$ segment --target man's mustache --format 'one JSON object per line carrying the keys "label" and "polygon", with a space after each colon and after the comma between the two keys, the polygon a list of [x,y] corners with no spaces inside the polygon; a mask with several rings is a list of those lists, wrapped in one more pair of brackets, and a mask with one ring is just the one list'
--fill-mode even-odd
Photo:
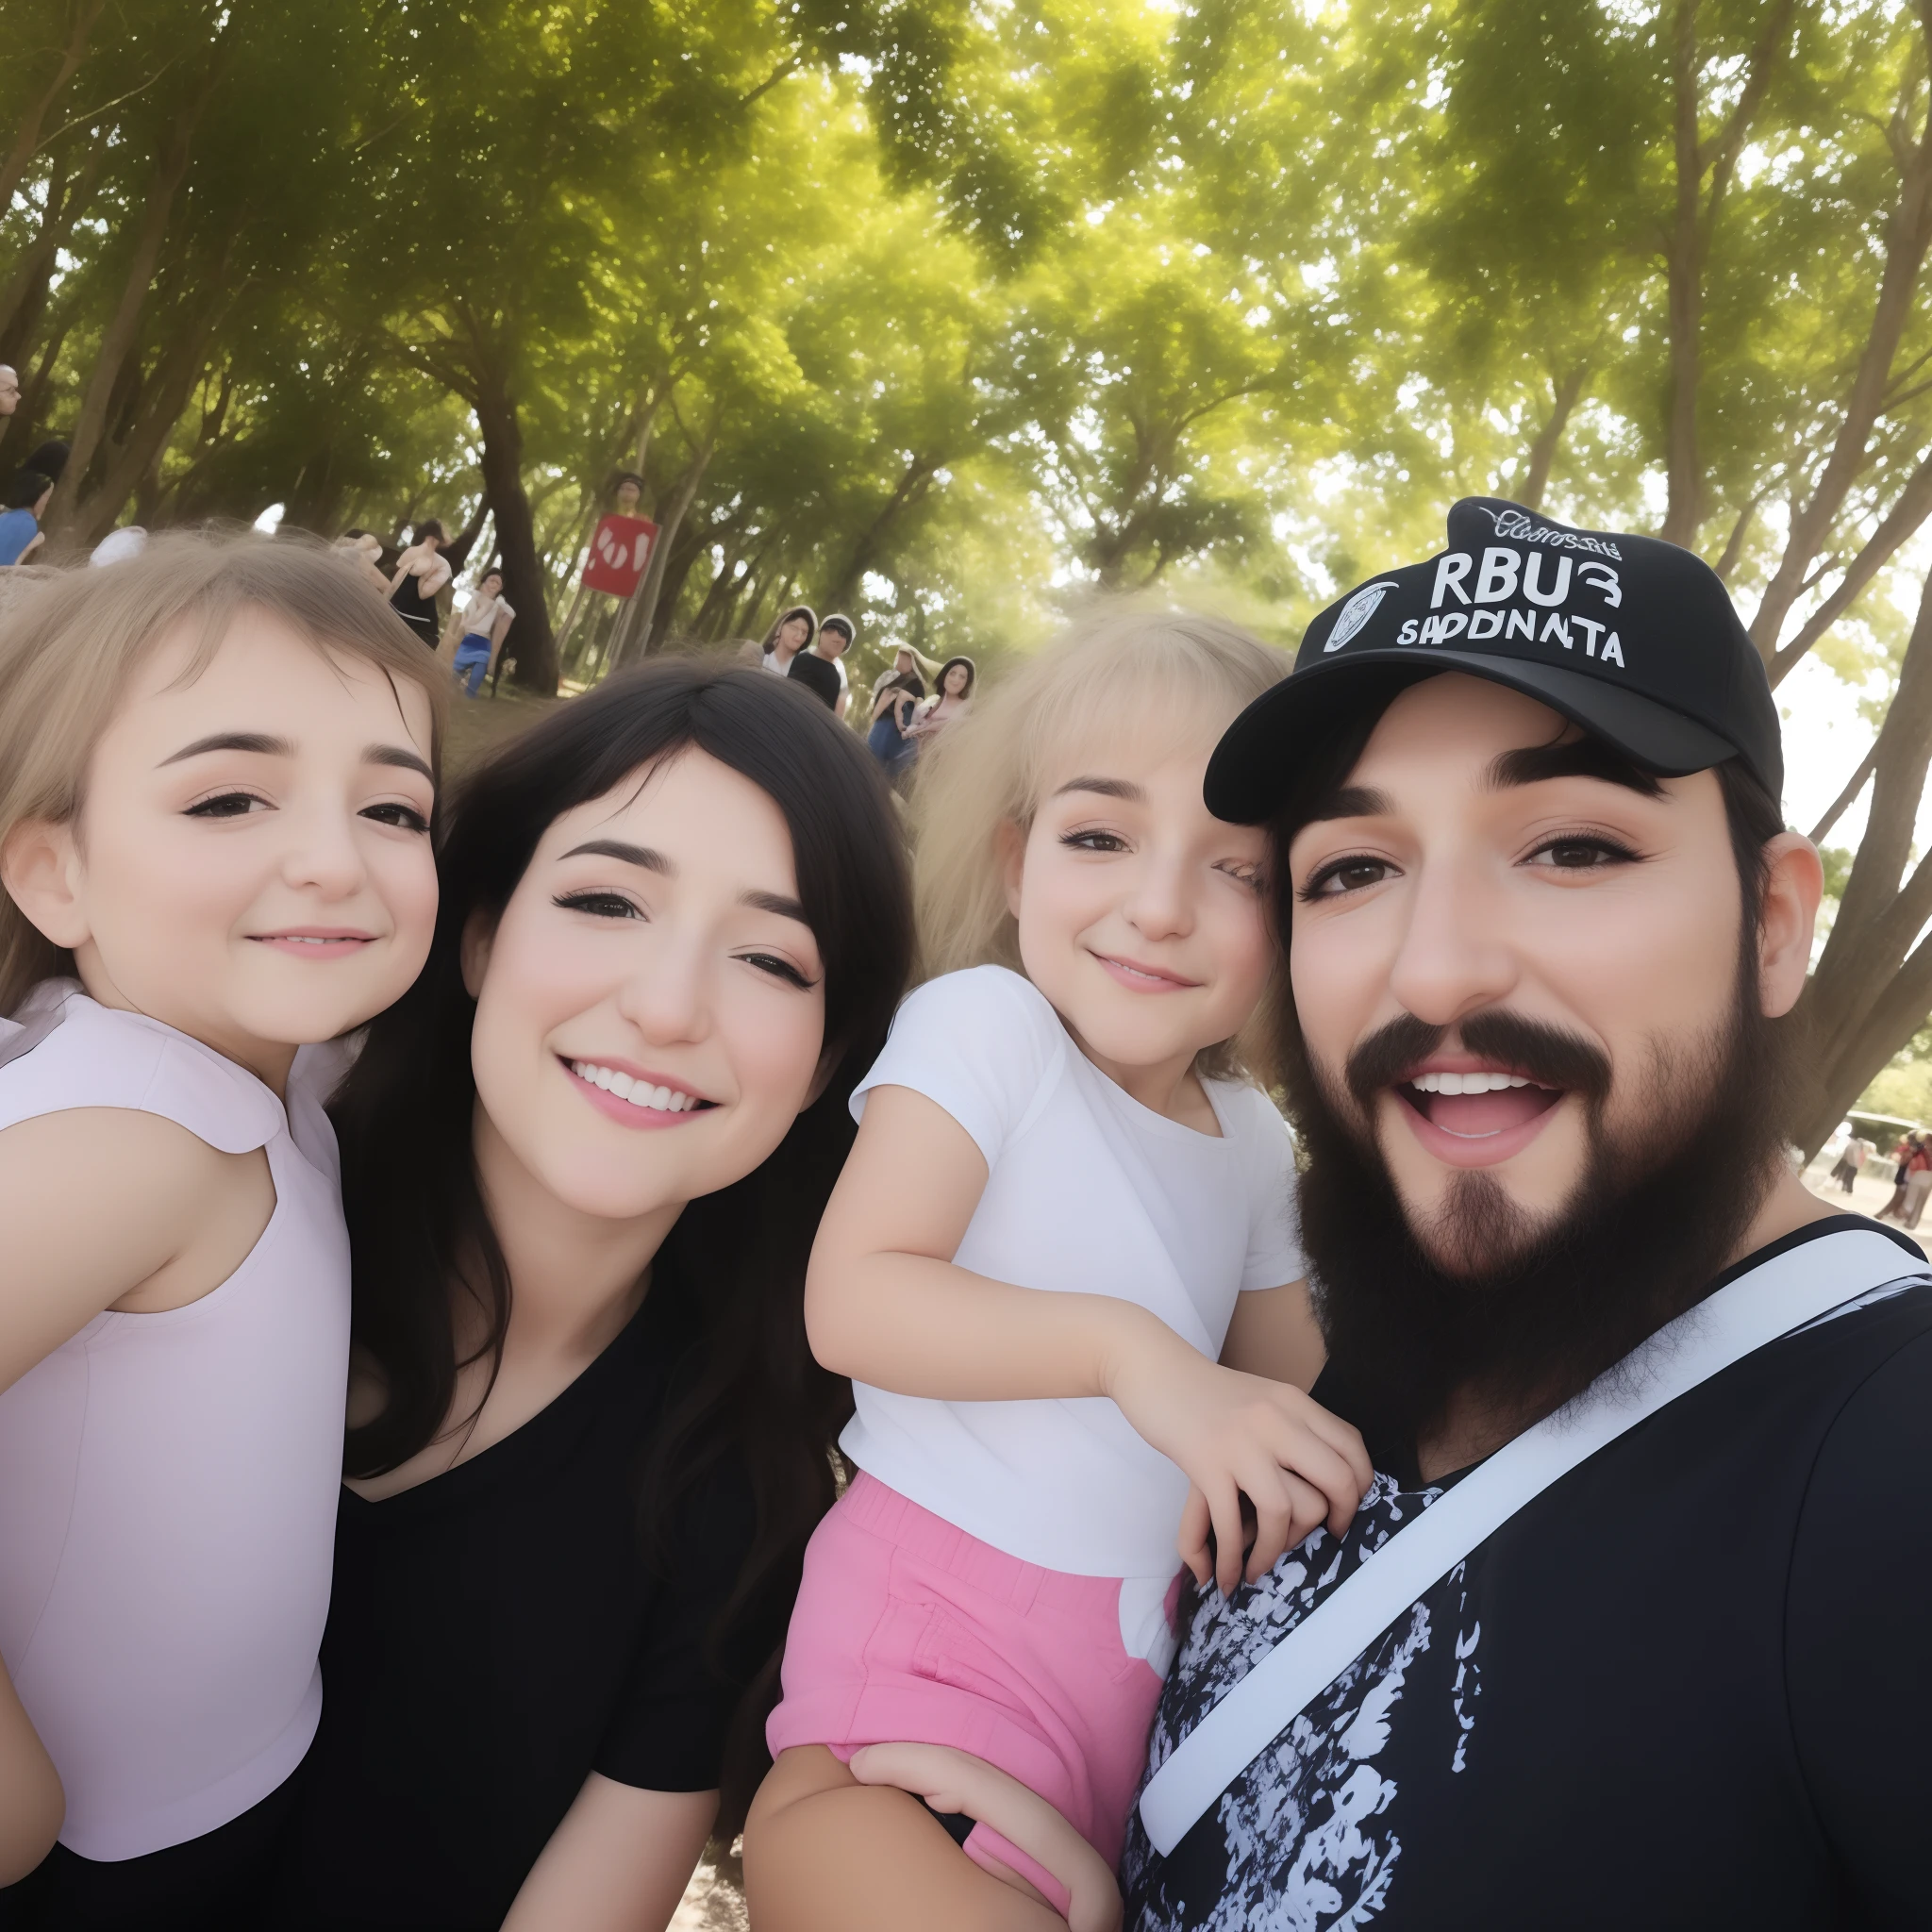
{"label": "man's mustache", "polygon": [[[1459,1022],[1455,1029],[1466,1053],[1501,1065],[1541,1086],[1574,1091],[1591,1105],[1601,1103],[1611,1087],[1611,1064],[1602,1049],[1580,1035],[1499,1008],[1482,1010]],[[1452,1029],[1404,1013],[1376,1030],[1351,1051],[1343,1070],[1347,1089],[1363,1113],[1371,1115],[1374,1099],[1438,1050]]]}

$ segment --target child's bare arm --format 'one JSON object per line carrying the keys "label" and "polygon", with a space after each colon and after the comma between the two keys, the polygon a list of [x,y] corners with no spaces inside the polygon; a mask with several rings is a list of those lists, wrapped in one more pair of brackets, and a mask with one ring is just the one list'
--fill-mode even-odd
{"label": "child's bare arm", "polygon": [[1239,1296],[1220,1359],[1225,1367],[1310,1390],[1325,1360],[1325,1345],[1311,1307],[1306,1280],[1298,1280],[1281,1287],[1244,1292]]}
{"label": "child's bare arm", "polygon": [[871,1092],[858,1139],[822,1223],[808,1274],[805,1313],[814,1355],[831,1371],[903,1393],[953,1401],[1111,1397],[1138,1432],[1188,1474],[1202,1498],[1202,1533],[1191,1535],[1182,1553],[1200,1580],[1207,1581],[1206,1525],[1211,1522],[1218,1553],[1212,1571],[1225,1591],[1243,1574],[1241,1494],[1253,1500],[1260,1528],[1249,1569],[1256,1575],[1322,1522],[1343,1528],[1372,1474],[1357,1434],[1294,1388],[1212,1363],[1146,1309],[1112,1296],[1024,1289],[973,1274],[951,1261],[984,1191],[988,1169],[971,1136],[932,1100],[904,1088],[880,1087]]}
{"label": "child's bare arm", "polygon": [[50,1113],[0,1130],[0,1390],[8,1387],[106,1308],[121,1303],[144,1312],[180,1306],[217,1287],[244,1259],[273,1211],[275,1195],[262,1154],[223,1154],[171,1121],[133,1110],[94,1108]]}
{"label": "child's bare arm", "polygon": [[16,1694],[4,1666],[0,1666],[0,1888],[12,1885],[31,1872],[52,1849],[64,1818],[64,1793],[54,1766]]}

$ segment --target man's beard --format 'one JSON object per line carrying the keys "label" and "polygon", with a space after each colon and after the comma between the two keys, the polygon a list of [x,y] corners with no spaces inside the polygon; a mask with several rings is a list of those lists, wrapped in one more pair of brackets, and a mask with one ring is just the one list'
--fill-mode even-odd
{"label": "man's beard", "polygon": [[1572,1195],[1554,1214],[1535,1215],[1512,1200],[1497,1176],[1481,1169],[1454,1173],[1418,1241],[1373,1130],[1392,1082],[1433,1052],[1448,1031],[1405,1016],[1360,1044],[1348,1064],[1354,1108],[1341,1108],[1291,1031],[1285,1080],[1307,1162],[1299,1186],[1302,1237],[1330,1368],[1372,1445],[1406,1459],[1444,1419],[1457,1392],[1512,1432],[1561,1406],[1710,1290],[1764,1198],[1781,1158],[1795,1058],[1790,1023],[1766,1020],[1757,1003],[1755,958],[1744,962],[1730,1017],[1686,1054],[1654,1041],[1641,1093],[1619,1097],[1626,1124],[1613,1128],[1607,1116],[1611,1068],[1593,1043],[1502,1010],[1475,1014],[1457,1028],[1465,1050],[1576,1096],[1584,1106],[1588,1156]]}

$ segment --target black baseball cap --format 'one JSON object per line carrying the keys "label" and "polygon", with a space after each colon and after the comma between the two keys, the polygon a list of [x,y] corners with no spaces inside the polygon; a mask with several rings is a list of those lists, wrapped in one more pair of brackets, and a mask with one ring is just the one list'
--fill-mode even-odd
{"label": "black baseball cap", "polygon": [[1737,758],[1779,799],[1784,779],[1779,722],[1763,664],[1716,573],[1693,553],[1653,537],[1576,529],[1502,499],[1463,498],[1448,513],[1446,548],[1431,558],[1381,573],[1318,614],[1305,634],[1292,674],[1250,705],[1223,736],[1206,774],[1206,804],[1221,819],[1259,824],[1277,808],[1308,753],[1344,727],[1364,703],[1441,672],[1458,672],[1496,682],[1539,700],[1658,776],[1681,776]]}

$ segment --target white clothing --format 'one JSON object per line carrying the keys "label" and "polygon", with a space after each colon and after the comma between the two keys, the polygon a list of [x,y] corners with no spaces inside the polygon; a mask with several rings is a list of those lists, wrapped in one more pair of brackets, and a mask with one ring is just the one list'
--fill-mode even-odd
{"label": "white clothing", "polygon": [[462,617],[463,635],[479,635],[493,641],[493,629],[499,618],[515,618],[514,610],[502,596],[487,597],[478,591],[473,594],[465,606]]}
{"label": "white clothing", "polygon": [[[1285,1122],[1260,1091],[1237,1082],[1204,1082],[1222,1137],[1198,1132],[1140,1105],[1085,1058],[1045,997],[1023,975],[985,965],[942,976],[916,990],[900,1007],[886,1048],[852,1099],[857,1116],[873,1088],[905,1086],[935,1101],[972,1136],[990,1168],[986,1189],[953,1259],[961,1267],[1019,1287],[1110,1295],[1147,1307],[1208,1358],[1218,1358],[1240,1291],[1280,1287],[1304,1275],[1291,1192],[1293,1146]],[[1108,1398],[947,1403],[855,1384],[856,1412],[841,1445],[870,1474],[967,1532],[1022,1560],[1062,1572],[1124,1578],[1172,1578],[1188,1477],[1141,1439]]]}
{"label": "white clothing", "polygon": [[[351,1280],[335,1138],[310,1077],[341,1072],[325,1049],[298,1055],[287,1108],[256,1077],[190,1037],[146,1017],[97,1006],[72,981],[47,981],[0,1028],[0,1129],[68,1108],[108,1107],[160,1115],[226,1153],[265,1147],[276,1200],[271,1221],[241,1266],[210,1294],[167,1312],[103,1312],[0,1395],[0,1654],[61,1778],[67,1799],[61,1843],[92,1860],[126,1860],[211,1831],[271,1794],[300,1764],[321,1715],[319,1647],[327,1610],[341,1465]],[[102,1173],[101,1211],[114,1212],[113,1174]]]}

